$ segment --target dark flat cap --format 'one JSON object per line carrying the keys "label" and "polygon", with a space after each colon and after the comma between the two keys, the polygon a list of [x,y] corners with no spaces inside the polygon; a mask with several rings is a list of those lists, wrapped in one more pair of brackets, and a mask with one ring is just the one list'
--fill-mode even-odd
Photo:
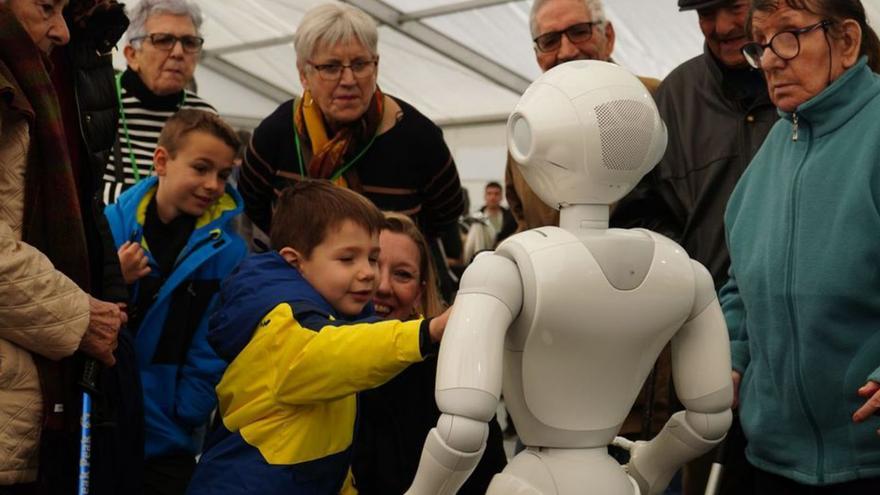
{"label": "dark flat cap", "polygon": [[721,6],[725,4],[732,4],[736,0],[678,0],[679,11],[684,11],[700,9]]}

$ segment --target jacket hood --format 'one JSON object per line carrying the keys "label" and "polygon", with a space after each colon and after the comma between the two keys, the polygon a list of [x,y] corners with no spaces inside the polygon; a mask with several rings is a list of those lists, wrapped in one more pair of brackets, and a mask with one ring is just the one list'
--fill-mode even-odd
{"label": "jacket hood", "polygon": [[212,316],[209,323],[208,340],[213,349],[222,359],[231,362],[249,342],[261,319],[275,307],[284,302],[292,305],[296,314],[317,313],[331,320],[341,319],[347,322],[367,318],[373,313],[372,304],[368,304],[361,313],[353,318],[338,313],[311,285],[296,269],[290,265],[275,251],[251,256],[242,262],[221,285],[219,308]]}

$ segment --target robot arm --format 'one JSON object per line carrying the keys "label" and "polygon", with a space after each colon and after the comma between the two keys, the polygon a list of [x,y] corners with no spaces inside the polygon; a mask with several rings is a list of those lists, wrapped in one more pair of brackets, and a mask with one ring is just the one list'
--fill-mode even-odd
{"label": "robot arm", "polygon": [[729,340],[723,315],[715,293],[712,279],[707,270],[697,262],[692,262],[697,282],[697,293],[690,318],[672,340],[673,377],[678,397],[687,409],[673,415],[658,435],[649,442],[636,442],[631,452],[631,459],[627,467],[629,474],[638,484],[642,494],[657,494],[663,491],[676,471],[684,464],[708,451],[722,441],[732,421],[731,404],[733,400]]}
{"label": "robot arm", "polygon": [[415,478],[406,494],[413,495],[455,494],[476,466],[483,453],[488,433],[488,422],[494,415],[501,392],[503,347],[506,331],[519,313],[522,302],[522,282],[517,267],[511,260],[499,255],[486,253],[477,257],[465,272],[443,339],[439,356],[436,389],[436,401],[442,413],[437,425],[428,434]]}

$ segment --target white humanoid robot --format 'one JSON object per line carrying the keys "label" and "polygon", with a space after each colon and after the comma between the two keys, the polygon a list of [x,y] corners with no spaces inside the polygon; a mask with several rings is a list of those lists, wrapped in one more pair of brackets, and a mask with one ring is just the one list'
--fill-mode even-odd
{"label": "white humanoid robot", "polygon": [[[608,229],[609,205],[623,197],[660,159],[666,147],[666,129],[647,90],[633,75],[613,64],[591,61],[566,62],[542,75],[525,93],[508,121],[508,144],[527,181],[544,202],[560,209],[560,227],[537,228],[508,238],[494,253],[479,255],[464,274],[440,350],[435,398],[443,416],[429,433],[410,495],[454,494],[473,470],[484,450],[489,422],[502,393],[525,449],[493,478],[488,495],[648,495],[662,492],[679,466],[711,449],[723,439],[731,422],[732,385],[728,335],[710,274],[674,242],[651,231]],[[654,440],[631,444],[631,462],[621,467],[607,452],[661,350],[671,339],[675,390],[687,410],[674,414]]]}

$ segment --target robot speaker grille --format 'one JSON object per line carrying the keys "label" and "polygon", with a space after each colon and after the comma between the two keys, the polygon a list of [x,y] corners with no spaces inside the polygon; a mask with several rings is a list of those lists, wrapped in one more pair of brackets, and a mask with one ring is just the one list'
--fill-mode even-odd
{"label": "robot speaker grille", "polygon": [[651,141],[651,130],[653,126],[653,115],[648,105],[637,101],[629,100],[614,100],[595,107],[599,127],[603,161],[606,168],[619,171],[630,171],[635,170],[642,166],[650,147]]}

